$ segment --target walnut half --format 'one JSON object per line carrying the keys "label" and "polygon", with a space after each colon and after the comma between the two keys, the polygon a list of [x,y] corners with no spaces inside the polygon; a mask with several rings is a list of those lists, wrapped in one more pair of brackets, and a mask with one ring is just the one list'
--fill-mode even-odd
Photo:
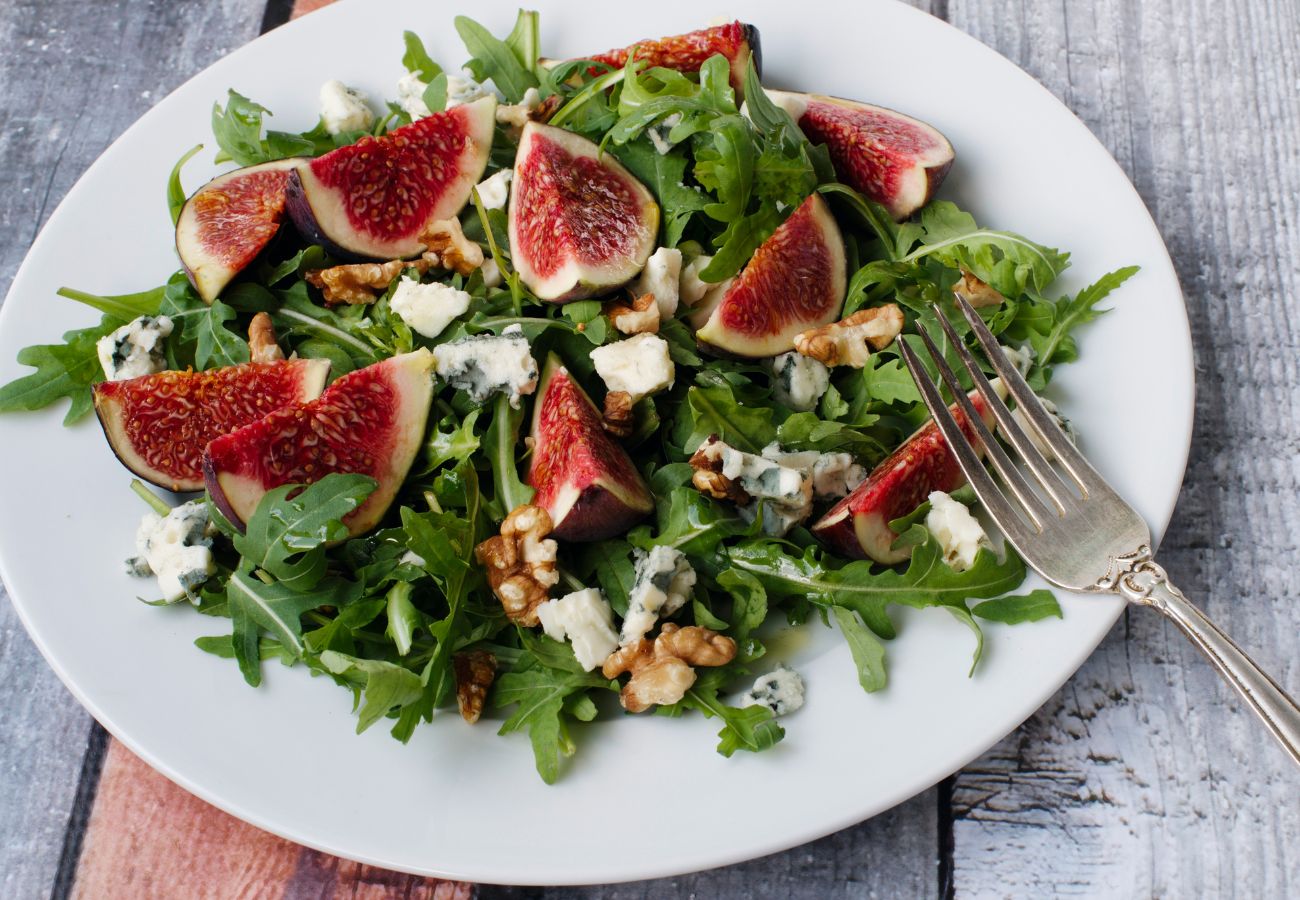
{"label": "walnut half", "polygon": [[722,446],[716,435],[712,435],[695,452],[689,461],[693,469],[692,483],[695,488],[711,498],[719,500],[729,500],[740,506],[748,504],[752,498],[741,486],[722,474],[723,463],[720,451]]}
{"label": "walnut half", "polygon": [[641,712],[654,705],[669,705],[679,701],[696,681],[694,666],[722,666],[734,659],[736,651],[735,641],[712,630],[699,626],[680,627],[672,623],[665,623],[657,640],[643,638],[613,653],[603,664],[602,673],[606,678],[613,679],[626,672],[632,676],[620,693],[620,703],[631,713]]}
{"label": "walnut half", "polygon": [[482,248],[476,243],[465,238],[459,219],[450,218],[433,222],[421,235],[420,240],[426,244],[428,251],[437,254],[443,267],[463,276],[468,276],[484,264],[485,258]]}
{"label": "walnut half", "polygon": [[464,720],[470,724],[476,723],[481,715],[488,691],[495,677],[498,662],[493,654],[484,650],[474,650],[454,654],[452,660],[457,693],[458,708]]}
{"label": "walnut half", "polygon": [[630,394],[624,391],[608,391],[605,395],[602,425],[607,432],[613,436],[620,439],[628,437],[631,433],[633,428],[633,405]]}
{"label": "walnut half", "polygon": [[540,624],[535,609],[549,598],[549,591],[559,580],[556,564],[557,545],[555,540],[546,538],[554,526],[545,508],[529,505],[521,505],[512,511],[502,523],[499,535],[485,540],[475,548],[476,559],[486,567],[489,585],[502,604],[507,616],[511,621],[528,626]]}
{"label": "walnut half", "polygon": [[429,268],[440,263],[437,254],[426,252],[422,258],[413,260],[393,260],[381,263],[362,263],[346,264],[324,269],[309,270],[303,274],[306,281],[321,290],[325,302],[330,305],[344,304],[370,304],[403,272],[410,267],[423,274]]}
{"label": "walnut half", "polygon": [[630,305],[617,301],[610,301],[605,304],[604,311],[615,328],[621,333],[628,335],[644,333],[657,333],[660,326],[660,312],[654,293],[647,293],[632,299]]}
{"label": "walnut half", "polygon": [[794,346],[799,353],[817,360],[829,367],[844,365],[861,368],[867,364],[874,350],[884,349],[901,333],[904,322],[903,314],[897,304],[889,304],[860,310],[840,321],[805,331],[795,337]]}
{"label": "walnut half", "polygon": [[1004,296],[997,290],[968,271],[962,270],[962,277],[953,287],[954,294],[963,298],[974,308],[997,306],[1005,302]]}
{"label": "walnut half", "polygon": [[265,312],[257,312],[250,322],[248,332],[248,340],[251,361],[255,363],[267,363],[279,361],[284,359],[284,353],[278,343],[271,317]]}

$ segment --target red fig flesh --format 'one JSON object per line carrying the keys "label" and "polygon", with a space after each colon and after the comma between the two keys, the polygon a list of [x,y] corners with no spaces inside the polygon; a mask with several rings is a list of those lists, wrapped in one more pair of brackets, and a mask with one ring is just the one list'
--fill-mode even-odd
{"label": "red fig flesh", "polygon": [[365,502],[342,520],[352,535],[363,533],[378,524],[394,498],[411,465],[423,437],[433,390],[431,353],[422,349],[393,357],[339,378],[315,401],[276,411],[252,424],[210,442],[204,455],[203,470],[205,483],[214,503],[233,524],[240,526],[250,518],[262,497],[277,486],[294,483],[312,483],[331,473],[367,474],[379,484]]}
{"label": "red fig flesh", "polygon": [[555,355],[550,355],[544,368],[532,421],[533,458],[526,480],[536,491],[533,503],[548,510],[554,525],[553,536],[562,540],[581,541],[603,540],[625,532],[654,508],[652,495],[624,449],[606,434],[597,408]]}
{"label": "red fig flesh", "polygon": [[205,302],[211,303],[234,277],[250,264],[278,232],[285,214],[287,186],[291,170],[304,162],[302,158],[290,158],[242,168],[219,176],[206,184],[186,201],[176,223],[176,245],[178,256],[195,290]]}
{"label": "red fig flesh", "polygon": [[795,336],[801,332],[837,320],[846,292],[846,263],[842,235],[829,209],[818,194],[811,194],[758,249],[750,261],[720,299],[696,335],[699,342],[730,355],[755,358],[774,356],[792,349]]}
{"label": "red fig flesh", "polygon": [[295,169],[288,184],[289,211],[302,236],[341,257],[367,259],[394,259],[414,256],[426,249],[420,238],[431,223],[458,215],[486,167],[495,129],[495,97],[485,97],[421,119],[379,137],[364,137],[354,144],[339,148]]}
{"label": "red fig flesh", "polygon": [[602,155],[596,143],[559,128],[530,122],[523,129],[516,158],[509,210],[509,236],[512,259],[521,279],[539,298],[560,303],[604,293],[627,283],[640,272],[653,250],[659,222],[659,208],[650,192],[609,154]]}
{"label": "red fig flesh", "polygon": [[[936,424],[931,420],[876,467],[861,485],[827,512],[810,530],[826,547],[851,558],[868,558],[886,565],[896,564],[910,558],[911,548],[894,550],[892,545],[898,536],[888,527],[890,522],[913,511],[934,491],[952,491],[966,482],[965,477]],[[994,425],[992,414],[981,397],[973,391],[968,397],[990,430]],[[948,408],[965,435],[974,442],[974,429],[956,403]],[[1003,393],[1001,382],[993,382],[999,393]]]}
{"label": "red fig flesh", "polygon": [[810,141],[827,145],[837,177],[884,207],[898,220],[907,218],[927,203],[938,189],[953,163],[955,152],[946,137],[930,125],[890,109],[853,101],[819,95],[768,91],[769,97],[789,112]]}
{"label": "red fig flesh", "polygon": [[310,401],[321,395],[330,366],[327,360],[301,359],[266,363],[252,363],[205,371],[169,371],[122,381],[98,383],[92,389],[95,410],[110,446],[123,464],[135,474],[156,485],[177,492],[199,491],[204,487],[202,463],[204,449],[210,441],[259,420],[272,411]]}
{"label": "red fig flesh", "polygon": [[705,61],[716,54],[723,54],[730,62],[730,82],[737,95],[738,100],[743,99],[742,86],[747,63],[752,58],[757,72],[761,75],[761,59],[759,33],[757,27],[738,21],[654,40],[643,40],[630,47],[609,51],[590,58],[616,68],[622,68],[626,63],[629,54],[635,47],[637,59],[651,65],[686,72],[697,72]]}

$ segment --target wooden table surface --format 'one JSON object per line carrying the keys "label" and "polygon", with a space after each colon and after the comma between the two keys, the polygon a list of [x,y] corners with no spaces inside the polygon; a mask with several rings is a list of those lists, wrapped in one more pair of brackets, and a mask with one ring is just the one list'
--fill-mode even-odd
{"label": "wooden table surface", "polygon": [[[1128,613],[1073,679],[1017,732],[943,784],[866,823],[788,853],[687,877],[612,887],[549,889],[456,885],[388,873],[306,851],[237,822],[175,788],[105,736],[42,662],[7,601],[0,606],[0,897],[444,897],[521,898],[1074,896],[1287,898],[1300,896],[1300,776],[1185,640],[1153,614]],[[1292,692],[1300,692],[1300,501],[1300,280],[1300,6],[1296,0],[1052,0],[915,0],[1026,68],[1088,123],[1133,180],[1165,236],[1185,291],[1197,358],[1196,424],[1191,464],[1161,556],[1180,582]],[[289,0],[0,0],[0,250],[1,294],[51,210],[97,155],[123,130],[178,83],[295,12]],[[990,97],[990,120],[1003,120]]]}

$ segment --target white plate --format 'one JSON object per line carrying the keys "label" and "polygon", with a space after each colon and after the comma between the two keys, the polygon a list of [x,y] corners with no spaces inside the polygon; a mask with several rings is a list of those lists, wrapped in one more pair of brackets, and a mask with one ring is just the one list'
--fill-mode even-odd
{"label": "white plate", "polygon": [[[990,627],[986,660],[969,680],[970,635],[944,613],[904,612],[901,637],[890,646],[890,687],[874,697],[862,693],[839,637],[823,634],[793,653],[810,689],[807,707],[787,721],[787,739],[771,752],[724,759],[714,752],[716,725],[699,717],[616,719],[577,730],[580,751],[557,785],[548,788],[536,777],[527,740],[445,716],[402,747],[380,727],[355,737],[349,695],[331,684],[269,663],[261,690],[245,687],[234,664],[195,650],[191,641],[224,625],[183,608],[153,609],[134,600],[141,587],[121,572],[142,507],[92,421],[63,431],[60,410],[0,418],[0,568],[22,620],[58,675],[104,726],[157,769],[195,794],[264,829],[338,855],[399,870],[492,882],[531,883],[605,882],[663,876],[743,860],[817,838],[893,806],[962,766],[1024,720],[1072,674],[1117,618],[1120,601],[1065,597],[1065,619],[1012,628]],[[1053,393],[1080,428],[1089,456],[1160,532],[1171,515],[1184,469],[1192,418],[1193,380],[1188,327],[1175,274],[1156,228],[1124,174],[1082,124],[1045,90],[1005,59],[940,21],[887,0],[858,4],[849,18],[833,0],[747,2],[744,15],[761,29],[767,83],[871,100],[929,119],[953,140],[959,158],[943,192],[989,223],[1075,252],[1068,289],[1128,262],[1144,267],[1115,298],[1116,311],[1085,330],[1081,362],[1061,369]],[[434,56],[451,66],[467,57],[450,26],[454,3],[341,2],[271,33],[218,62],[160,103],[105,152],[55,212],[19,272],[0,316],[0,381],[20,375],[16,350],[98,320],[86,309],[53,296],[63,283],[100,293],[130,292],[161,283],[176,267],[163,197],[167,172],[181,152],[209,135],[210,106],[232,86],[277,112],[272,126],[296,131],[314,123],[317,86],[332,77],[388,97],[399,74],[403,27],[424,35]],[[661,0],[641,7],[606,5],[599,17],[574,4],[542,3],[543,50],[552,57],[597,51],[642,37],[690,30],[719,11],[692,0]],[[514,1],[482,0],[465,8],[499,35],[513,23]],[[206,173],[196,164],[185,172],[191,190]]]}

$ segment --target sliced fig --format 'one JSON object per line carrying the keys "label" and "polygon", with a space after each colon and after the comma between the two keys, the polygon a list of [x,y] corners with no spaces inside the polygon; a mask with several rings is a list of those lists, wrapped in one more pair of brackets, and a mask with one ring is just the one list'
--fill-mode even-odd
{"label": "sliced fig", "polygon": [[572,541],[593,541],[606,539],[625,532],[655,507],[649,489],[624,449],[604,432],[600,412],[554,353],[548,357],[542,375],[532,423],[533,458],[526,480],[536,491],[533,503],[546,508],[554,524],[553,537]]}
{"label": "sliced fig", "polygon": [[952,145],[943,134],[928,124],[893,110],[869,104],[814,94],[768,91],[769,97],[788,112],[812,142],[826,144],[838,177],[844,182],[887,208],[896,220],[905,220],[929,201],[947,175],[955,156]]}
{"label": "sliced fig", "polygon": [[738,21],[654,40],[644,40],[625,48],[608,51],[589,58],[616,68],[622,68],[626,63],[630,52],[635,49],[637,59],[655,66],[686,72],[697,72],[706,60],[717,54],[725,55],[730,64],[730,82],[737,95],[738,102],[743,99],[743,81],[747,63],[752,57],[757,74],[761,74],[761,57],[759,33],[755,26]]}
{"label": "sliced fig", "polygon": [[295,169],[288,183],[289,211],[297,228],[308,241],[321,244],[334,255],[351,259],[391,259],[411,257],[425,250],[422,235],[431,223],[458,215],[486,168],[494,133],[496,98],[489,96],[423,118],[380,137],[367,136],[351,145],[339,148]]}
{"label": "sliced fig", "polygon": [[[862,484],[828,511],[811,529],[814,536],[833,551],[852,558],[869,558],[881,564],[892,565],[910,558],[911,548],[895,549],[891,547],[898,536],[888,527],[890,522],[911,512],[934,491],[950,492],[965,483],[966,478],[934,421],[929,421],[876,467]],[[972,391],[969,396],[973,406],[990,429],[994,427],[992,413],[979,395]],[[974,429],[956,403],[948,408],[966,436],[974,442]],[[1000,395],[1005,395],[1005,388],[996,379],[992,384]]]}
{"label": "sliced fig", "polygon": [[846,293],[846,261],[842,235],[824,200],[816,193],[810,195],[762,245],[712,309],[705,324],[696,333],[698,342],[729,355],[754,358],[774,356],[792,349],[795,336],[804,330],[830,323],[838,318]]}
{"label": "sliced fig", "polygon": [[177,220],[175,237],[178,256],[195,290],[205,302],[211,303],[234,277],[255,259],[277,233],[285,215],[287,186],[291,171],[306,160],[300,158],[290,158],[242,168],[220,175],[202,187],[186,201]]}
{"label": "sliced fig", "polygon": [[557,127],[531,122],[524,127],[517,152],[509,210],[509,237],[512,260],[522,280],[540,299],[560,303],[606,293],[627,283],[641,271],[654,248],[659,222],[659,208],[649,190],[609,154],[602,154],[595,143]]}
{"label": "sliced fig", "polygon": [[215,505],[234,524],[242,528],[267,492],[284,484],[314,482],[331,473],[367,474],[379,484],[365,502],[342,520],[353,536],[372,529],[382,518],[410,468],[423,437],[433,391],[432,354],[424,349],[393,357],[341,377],[314,401],[276,411],[245,427],[211,441],[203,457],[203,479]]}
{"label": "sliced fig", "polygon": [[111,448],[123,464],[142,479],[175,492],[200,491],[204,486],[202,467],[204,449],[210,441],[259,420],[272,411],[314,400],[323,390],[330,366],[327,360],[297,359],[288,361],[253,363],[204,371],[168,371],[121,381],[97,383],[92,389],[95,410]]}

